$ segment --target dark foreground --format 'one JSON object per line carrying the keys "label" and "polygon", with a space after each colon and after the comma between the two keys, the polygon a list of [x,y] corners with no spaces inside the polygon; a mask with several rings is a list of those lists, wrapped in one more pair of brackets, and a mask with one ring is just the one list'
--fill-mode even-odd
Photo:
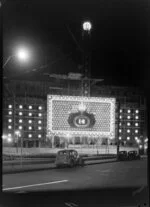
{"label": "dark foreground", "polygon": [[[139,160],[141,161],[123,162],[109,163],[105,164],[85,166],[84,168],[64,169],[58,169],[35,172],[21,173],[9,175],[3,175],[3,193],[0,202],[1,206],[16,206],[14,207],[23,206],[32,206],[41,207],[54,206],[67,207],[98,206],[96,207],[105,206],[116,206],[127,207],[125,206],[134,207],[132,206],[141,207],[145,207],[149,206],[148,203],[147,172],[147,160]],[[20,193],[18,194],[13,194],[12,192]]]}
{"label": "dark foreground", "polygon": [[19,173],[15,174],[3,175],[3,192],[19,192],[21,191],[26,192],[38,191],[57,190],[72,190],[77,189],[79,190],[84,189],[99,188],[118,187],[147,186],[147,160],[139,160],[141,161],[136,161],[120,162],[100,164],[82,167],[70,168],[57,169],[35,172]]}

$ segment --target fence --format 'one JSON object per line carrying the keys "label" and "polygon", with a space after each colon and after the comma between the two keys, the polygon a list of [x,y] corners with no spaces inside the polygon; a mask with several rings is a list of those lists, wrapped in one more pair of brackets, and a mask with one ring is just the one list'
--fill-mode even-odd
{"label": "fence", "polygon": [[[71,145],[70,144],[69,149],[75,149],[81,154],[86,154],[90,155],[99,154],[117,154],[117,148],[116,146],[112,146],[110,145],[109,147],[103,146],[102,145],[96,148],[97,147],[91,148],[87,148],[79,146],[73,147],[75,146]],[[23,155],[45,154],[49,153],[53,154],[58,153],[56,152],[60,150],[60,148],[53,148],[55,149],[49,148],[23,148],[22,151]],[[16,149],[16,148],[7,147],[3,147],[3,154],[14,155],[20,155],[21,153],[21,148],[18,148],[18,153]],[[120,151],[124,151],[124,150],[128,152],[128,151],[133,150],[137,150],[138,152],[138,148],[136,147],[126,147],[120,146]]]}

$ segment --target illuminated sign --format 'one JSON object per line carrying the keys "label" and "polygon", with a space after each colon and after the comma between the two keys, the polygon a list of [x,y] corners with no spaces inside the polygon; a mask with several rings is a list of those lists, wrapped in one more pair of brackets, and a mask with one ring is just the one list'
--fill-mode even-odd
{"label": "illuminated sign", "polygon": [[69,117],[68,118],[68,122],[71,127],[86,128],[92,128],[95,123],[95,118],[94,114],[89,114],[88,112],[84,111],[80,111],[80,110],[79,108],[77,113],[70,113]]}
{"label": "illuminated sign", "polygon": [[100,137],[104,137],[115,138],[115,98],[107,98],[89,97],[69,96],[51,95],[47,95],[47,112],[48,110],[47,119],[47,126],[48,132],[57,135],[64,136],[69,133],[72,136],[77,136]]}

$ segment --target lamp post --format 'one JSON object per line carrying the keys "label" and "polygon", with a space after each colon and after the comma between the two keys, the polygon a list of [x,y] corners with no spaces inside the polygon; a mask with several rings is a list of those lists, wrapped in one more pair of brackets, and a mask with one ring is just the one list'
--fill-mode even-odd
{"label": "lamp post", "polygon": [[25,62],[29,59],[30,55],[29,49],[25,48],[27,47],[21,46],[19,47],[18,47],[15,53],[15,54],[9,56],[3,65],[3,69],[5,69],[6,66],[11,59],[15,57],[22,62]]}
{"label": "lamp post", "polygon": [[84,48],[84,58],[83,56],[84,64],[83,70],[84,77],[82,81],[82,95],[85,96],[90,96],[90,84],[91,68],[91,59],[90,42],[90,37],[92,26],[91,22],[89,21],[85,21],[84,23],[83,21],[82,28],[82,32]]}
{"label": "lamp post", "polygon": [[16,151],[18,154],[18,142],[20,131],[15,131],[15,135],[17,136],[16,143]]}
{"label": "lamp post", "polygon": [[18,140],[20,136],[21,138],[20,142],[21,144],[21,168],[22,166],[22,146],[23,148],[22,143],[23,145],[22,140],[21,134],[19,130],[17,130],[18,131],[15,131],[16,136],[17,134],[17,151],[18,149]]}
{"label": "lamp post", "polygon": [[84,21],[83,24],[83,30],[89,33],[90,34],[92,27],[92,25],[90,21]]}

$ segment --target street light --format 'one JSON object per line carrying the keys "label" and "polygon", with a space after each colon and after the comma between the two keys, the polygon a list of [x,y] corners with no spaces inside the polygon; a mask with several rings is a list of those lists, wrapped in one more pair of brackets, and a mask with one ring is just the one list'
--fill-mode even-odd
{"label": "street light", "polygon": [[17,54],[16,54],[18,58],[22,61],[25,61],[29,59],[29,51],[25,48],[20,48],[19,50],[18,48]]}
{"label": "street light", "polygon": [[30,57],[30,53],[29,49],[23,46],[18,48],[17,48],[14,54],[9,56],[6,61],[3,65],[3,69],[13,57],[15,57],[22,62],[26,62]]}
{"label": "street light", "polygon": [[83,24],[83,30],[89,32],[91,31],[92,27],[92,25],[90,21],[85,21]]}
{"label": "street light", "polygon": [[91,77],[91,43],[90,41],[92,25],[90,21],[84,21],[82,24],[82,29],[83,45],[83,66],[84,64],[83,68],[84,78],[82,81],[82,95],[85,96],[90,96],[90,90],[91,84],[90,79],[87,79]]}

